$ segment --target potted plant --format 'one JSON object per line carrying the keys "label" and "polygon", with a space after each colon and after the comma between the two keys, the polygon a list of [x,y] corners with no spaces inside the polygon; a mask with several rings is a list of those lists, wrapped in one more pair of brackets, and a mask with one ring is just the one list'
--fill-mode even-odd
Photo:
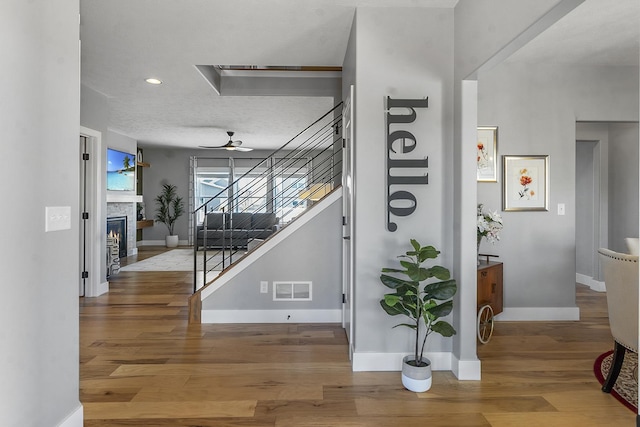
{"label": "potted plant", "polygon": [[176,220],[184,213],[184,206],[182,197],[177,196],[177,186],[169,184],[164,184],[162,191],[155,199],[157,206],[155,220],[164,223],[167,227],[169,231],[169,235],[166,238],[166,247],[177,247],[179,239],[178,235],[174,235],[174,227]]}
{"label": "potted plant", "polygon": [[478,264],[480,264],[479,255],[482,238],[485,237],[487,241],[493,244],[500,240],[499,234],[503,227],[502,217],[495,211],[486,211],[483,204],[478,204],[477,209],[477,242]]}
{"label": "potted plant", "polygon": [[[385,295],[380,304],[386,313],[392,316],[400,315],[409,319],[409,323],[400,323],[393,327],[402,326],[412,329],[415,334],[415,345],[413,354],[404,357],[402,368],[402,383],[407,389],[417,392],[427,391],[431,386],[431,363],[424,355],[424,349],[428,336],[435,331],[445,337],[450,337],[456,334],[455,329],[447,322],[439,319],[449,314],[453,307],[452,298],[458,289],[455,280],[451,279],[449,270],[441,266],[424,267],[423,263],[438,256],[441,253],[432,246],[423,246],[412,238],[411,243],[413,249],[399,256],[401,268],[383,268],[380,281],[394,292]],[[395,276],[383,273],[395,273]]]}

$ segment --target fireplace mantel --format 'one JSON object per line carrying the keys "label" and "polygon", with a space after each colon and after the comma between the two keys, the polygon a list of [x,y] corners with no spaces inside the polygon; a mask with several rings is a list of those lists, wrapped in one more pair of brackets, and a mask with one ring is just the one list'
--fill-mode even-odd
{"label": "fireplace mantel", "polygon": [[143,196],[139,195],[131,194],[121,194],[108,192],[106,196],[106,203],[127,203],[129,202],[134,203],[138,202],[143,203]]}

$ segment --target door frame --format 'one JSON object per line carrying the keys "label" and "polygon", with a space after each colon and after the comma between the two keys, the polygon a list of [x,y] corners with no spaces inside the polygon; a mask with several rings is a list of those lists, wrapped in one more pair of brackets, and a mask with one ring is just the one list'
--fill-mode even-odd
{"label": "door frame", "polygon": [[343,258],[342,262],[343,278],[343,306],[342,325],[347,335],[349,350],[349,356],[352,361],[355,346],[353,305],[354,289],[354,272],[353,263],[355,251],[354,246],[354,216],[355,198],[353,189],[355,184],[354,173],[354,110],[353,106],[354,94],[354,85],[350,85],[349,97],[344,102],[343,112],[343,152],[342,181],[343,203]]}
{"label": "door frame", "polygon": [[[102,265],[100,261],[104,259],[105,252],[101,250],[105,245],[106,222],[101,204],[104,199],[104,195],[102,189],[104,184],[101,179],[101,166],[103,161],[102,144],[102,133],[85,127],[80,127],[79,136],[87,138],[87,151],[89,158],[85,164],[87,171],[87,182],[84,184],[82,175],[80,179],[79,197],[81,210],[83,206],[83,184],[86,185],[86,204],[89,215],[86,225],[87,229],[86,242],[82,241],[84,233],[79,233],[80,257],[80,265],[82,270],[83,261],[82,244],[86,245],[86,255],[88,276],[84,285],[84,297],[96,297],[109,291],[109,285],[107,281],[102,281]],[[82,294],[83,281],[81,277],[82,271],[78,271],[80,291]],[[83,227],[82,212],[79,212],[79,227]],[[79,149],[82,153],[81,139],[79,139]],[[84,162],[81,155],[80,162]],[[84,166],[81,164],[80,172]]]}

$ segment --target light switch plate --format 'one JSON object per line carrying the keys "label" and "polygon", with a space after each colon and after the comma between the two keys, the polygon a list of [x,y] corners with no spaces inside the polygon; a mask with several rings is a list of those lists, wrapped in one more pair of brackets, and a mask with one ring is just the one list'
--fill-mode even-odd
{"label": "light switch plate", "polygon": [[268,281],[261,281],[260,284],[260,292],[263,293],[268,293],[268,289],[269,283]]}
{"label": "light switch plate", "polygon": [[64,230],[71,229],[71,206],[63,206],[61,207],[45,207],[45,232]]}
{"label": "light switch plate", "polygon": [[557,205],[557,209],[558,215],[565,215],[565,205],[564,203],[560,203]]}

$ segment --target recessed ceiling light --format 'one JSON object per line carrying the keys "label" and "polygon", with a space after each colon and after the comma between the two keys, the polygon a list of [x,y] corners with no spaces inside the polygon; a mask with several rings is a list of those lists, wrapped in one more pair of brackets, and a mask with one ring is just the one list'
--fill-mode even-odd
{"label": "recessed ceiling light", "polygon": [[162,84],[162,81],[158,79],[154,78],[148,78],[144,80],[149,84],[158,85]]}

